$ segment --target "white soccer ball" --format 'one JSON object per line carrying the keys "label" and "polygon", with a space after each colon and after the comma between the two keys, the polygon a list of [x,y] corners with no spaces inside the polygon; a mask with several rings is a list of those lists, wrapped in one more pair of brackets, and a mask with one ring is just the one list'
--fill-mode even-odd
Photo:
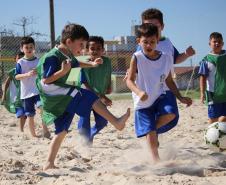
{"label": "white soccer ball", "polygon": [[209,147],[211,149],[218,152],[226,150],[226,122],[215,122],[208,126],[206,130],[205,131],[204,135],[204,139],[206,143]]}

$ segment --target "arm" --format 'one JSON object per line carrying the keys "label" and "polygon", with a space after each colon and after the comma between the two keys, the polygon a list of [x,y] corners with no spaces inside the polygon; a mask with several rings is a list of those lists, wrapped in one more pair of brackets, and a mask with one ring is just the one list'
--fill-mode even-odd
{"label": "arm", "polygon": [[174,81],[173,80],[171,73],[170,72],[166,80],[166,83],[169,88],[181,103],[187,104],[187,106],[190,106],[192,104],[192,100],[190,98],[181,96],[181,95]]}
{"label": "arm", "polygon": [[138,88],[135,83],[136,76],[137,66],[137,62],[135,57],[133,56],[130,63],[130,66],[128,74],[126,81],[126,83],[129,89],[133,92],[138,96],[139,96],[141,101],[145,101],[148,97],[148,95],[143,91]]}
{"label": "arm", "polygon": [[18,62],[16,65],[16,77],[15,75],[16,80],[21,80],[25,78],[28,78],[37,74],[36,69],[32,69],[32,70],[26,73],[23,73],[22,75],[22,71],[21,66]]}
{"label": "arm", "polygon": [[3,103],[6,99],[6,92],[9,86],[11,79],[12,78],[8,77],[7,78],[3,86],[3,92],[2,97],[2,101]]}
{"label": "arm", "polygon": [[99,66],[98,65],[103,63],[103,62],[102,58],[98,58],[96,59],[92,62],[78,61],[79,62],[79,66],[82,68],[95,67]]}
{"label": "arm", "polygon": [[71,62],[69,61],[64,61],[63,63],[62,61],[61,68],[61,69],[53,73],[53,74],[43,78],[43,83],[48,84],[49,84],[57,80],[67,74],[71,69]]}
{"label": "arm", "polygon": [[182,63],[184,61],[189,58],[189,57],[194,55],[195,54],[195,50],[191,47],[193,46],[189,46],[184,53],[180,53],[177,57],[175,63],[178,64]]}
{"label": "arm", "polygon": [[207,80],[206,76],[202,75],[200,77],[200,99],[203,104],[205,100],[205,96],[206,84],[206,78]]}

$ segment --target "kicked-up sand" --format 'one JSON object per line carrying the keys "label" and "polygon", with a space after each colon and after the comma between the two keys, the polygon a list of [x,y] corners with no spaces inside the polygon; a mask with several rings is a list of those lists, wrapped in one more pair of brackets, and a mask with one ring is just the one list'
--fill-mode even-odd
{"label": "kicked-up sand", "polygon": [[[0,185],[22,185],[26,184],[49,185],[72,185],[76,184],[83,185],[135,185],[139,184],[144,185],[169,185],[173,184],[184,185],[226,185],[226,153],[216,153],[210,150],[205,144],[203,138],[204,129],[208,126],[207,119],[207,108],[196,101],[192,106],[187,108],[183,105],[179,103],[180,115],[180,119],[178,124],[175,128],[168,132],[159,136],[160,144],[159,150],[162,161],[156,165],[152,164],[151,158],[145,142],[145,138],[137,139],[134,133],[134,126],[133,107],[132,100],[122,100],[118,101],[113,101],[113,105],[110,109],[115,115],[119,116],[126,111],[126,107],[131,107],[131,115],[124,130],[122,131],[117,131],[109,123],[95,138],[92,146],[86,146],[84,139],[79,136],[76,127],[78,118],[76,115],[67,136],[60,149],[56,160],[56,164],[60,169],[53,169],[43,172],[42,168],[46,161],[49,148],[50,140],[42,137],[35,139],[30,137],[27,125],[25,125],[24,134],[19,131],[18,121],[13,114],[8,113],[2,105],[0,108],[0,128],[1,132],[0,137]],[[36,131],[41,135],[40,117],[38,115],[36,121]],[[50,127],[52,137],[54,133],[53,126]]]}

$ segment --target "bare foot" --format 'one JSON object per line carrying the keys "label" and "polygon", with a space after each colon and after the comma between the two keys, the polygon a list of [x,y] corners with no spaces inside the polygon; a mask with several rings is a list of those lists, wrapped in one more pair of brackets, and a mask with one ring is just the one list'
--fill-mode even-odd
{"label": "bare foot", "polygon": [[126,121],[127,121],[130,115],[130,108],[128,108],[126,113],[122,116],[119,118],[118,119],[118,120],[115,125],[114,125],[116,129],[121,131],[122,130],[124,129]]}
{"label": "bare foot", "polygon": [[49,169],[59,169],[59,167],[58,167],[53,164],[49,162],[47,162],[47,164],[43,167],[43,171],[45,171]]}

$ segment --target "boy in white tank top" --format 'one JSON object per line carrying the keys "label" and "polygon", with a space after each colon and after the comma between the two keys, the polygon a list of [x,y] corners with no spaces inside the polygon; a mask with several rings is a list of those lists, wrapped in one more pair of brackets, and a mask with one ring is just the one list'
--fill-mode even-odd
{"label": "boy in white tank top", "polygon": [[140,51],[135,52],[131,60],[128,77],[126,82],[128,87],[132,91],[134,103],[135,111],[135,130],[137,137],[141,137],[146,136],[148,144],[151,150],[151,155],[154,162],[159,161],[158,146],[158,140],[157,135],[158,129],[168,124],[175,118],[176,112],[175,108],[172,103],[166,95],[166,91],[165,86],[167,85],[170,89],[180,101],[188,106],[192,105],[192,100],[186,97],[182,97],[177,88],[173,80],[170,72],[173,67],[173,58],[169,55],[156,50],[156,46],[158,42],[158,27],[152,24],[143,24],[138,27],[137,34],[137,41],[141,47]]}

